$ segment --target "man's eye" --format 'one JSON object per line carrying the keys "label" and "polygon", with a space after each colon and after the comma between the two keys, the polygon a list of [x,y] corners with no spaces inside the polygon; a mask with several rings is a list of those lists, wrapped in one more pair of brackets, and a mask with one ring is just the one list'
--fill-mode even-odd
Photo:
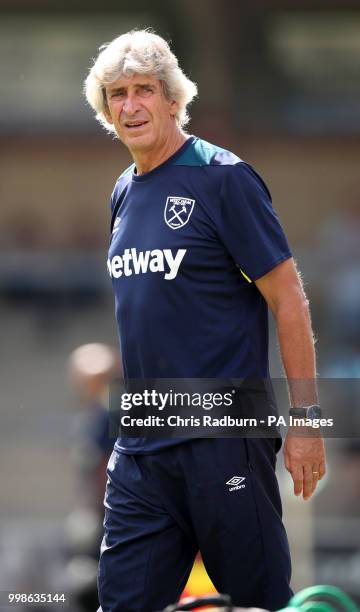
{"label": "man's eye", "polygon": [[111,94],[111,99],[121,98],[125,96],[124,92],[115,92]]}
{"label": "man's eye", "polygon": [[143,86],[142,88],[141,86],[140,93],[142,95],[149,95],[153,93],[153,88],[150,86]]}

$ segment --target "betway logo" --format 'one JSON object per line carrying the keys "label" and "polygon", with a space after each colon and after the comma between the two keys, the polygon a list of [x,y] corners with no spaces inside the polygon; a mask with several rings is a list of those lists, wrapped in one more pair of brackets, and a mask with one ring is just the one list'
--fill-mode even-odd
{"label": "betway logo", "polygon": [[123,275],[128,276],[142,274],[149,272],[165,272],[164,279],[171,280],[176,277],[181,263],[186,253],[186,249],[178,249],[174,257],[170,249],[157,249],[137,252],[136,248],[130,249],[125,249],[122,255],[115,255],[111,260],[107,259],[107,265],[110,277],[119,278]]}

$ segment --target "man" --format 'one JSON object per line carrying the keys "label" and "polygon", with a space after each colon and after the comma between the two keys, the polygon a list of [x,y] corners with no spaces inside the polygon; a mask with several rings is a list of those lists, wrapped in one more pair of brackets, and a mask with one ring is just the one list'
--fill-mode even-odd
{"label": "man", "polygon": [[[196,85],[185,76],[166,42],[149,31],[133,31],[119,37],[102,49],[86,81],[86,95],[99,120],[125,144],[135,163],[119,177],[111,197],[112,229],[108,267],[115,291],[117,319],[126,378],[261,379],[269,377],[267,349],[267,304],[276,319],[282,358],[289,383],[291,402],[300,415],[318,415],[315,380],[315,359],[308,305],[284,235],[272,206],[269,192],[258,174],[237,156],[186,133],[187,106],[196,94]],[[275,471],[277,444],[273,439],[225,438],[181,439],[119,438],[109,463],[105,507],[104,533],[99,572],[99,595],[103,612],[153,612],[176,600],[184,587],[198,549],[217,591],[229,593],[235,605],[280,609],[290,598],[290,560],[287,539],[281,519],[281,505]],[[326,470],[322,437],[298,437],[288,434],[284,445],[285,463],[293,478],[295,494],[308,499]],[[246,486],[230,487],[227,482],[232,478]]]}

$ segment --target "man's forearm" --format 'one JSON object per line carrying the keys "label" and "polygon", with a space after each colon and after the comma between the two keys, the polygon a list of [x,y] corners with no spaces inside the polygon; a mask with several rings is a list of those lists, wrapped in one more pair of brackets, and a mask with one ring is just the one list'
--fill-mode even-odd
{"label": "man's forearm", "polygon": [[291,405],[297,407],[307,406],[318,403],[316,380],[316,360],[311,321],[308,303],[301,287],[296,290],[291,291],[287,299],[281,302],[273,313],[276,321],[281,355],[283,364],[288,381]]}
{"label": "man's forearm", "polygon": [[[257,286],[266,300],[273,314],[276,321],[282,359],[289,385],[290,401],[293,407],[304,407],[318,403],[316,381],[315,349],[308,304],[294,263],[291,259],[282,263],[263,277],[256,281]],[[305,427],[305,432],[297,427],[290,427],[284,443],[284,453],[285,467],[291,474],[294,484],[294,493],[298,495],[303,494],[304,499],[309,499],[316,487],[318,480],[322,478],[325,473],[325,454],[324,443],[320,431]]]}

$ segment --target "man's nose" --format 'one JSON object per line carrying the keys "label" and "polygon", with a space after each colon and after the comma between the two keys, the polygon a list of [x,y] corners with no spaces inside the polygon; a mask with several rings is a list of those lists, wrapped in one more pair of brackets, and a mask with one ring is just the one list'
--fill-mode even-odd
{"label": "man's nose", "polygon": [[136,99],[136,96],[129,94],[126,98],[123,105],[123,110],[127,115],[131,115],[135,113],[138,109],[138,103]]}

